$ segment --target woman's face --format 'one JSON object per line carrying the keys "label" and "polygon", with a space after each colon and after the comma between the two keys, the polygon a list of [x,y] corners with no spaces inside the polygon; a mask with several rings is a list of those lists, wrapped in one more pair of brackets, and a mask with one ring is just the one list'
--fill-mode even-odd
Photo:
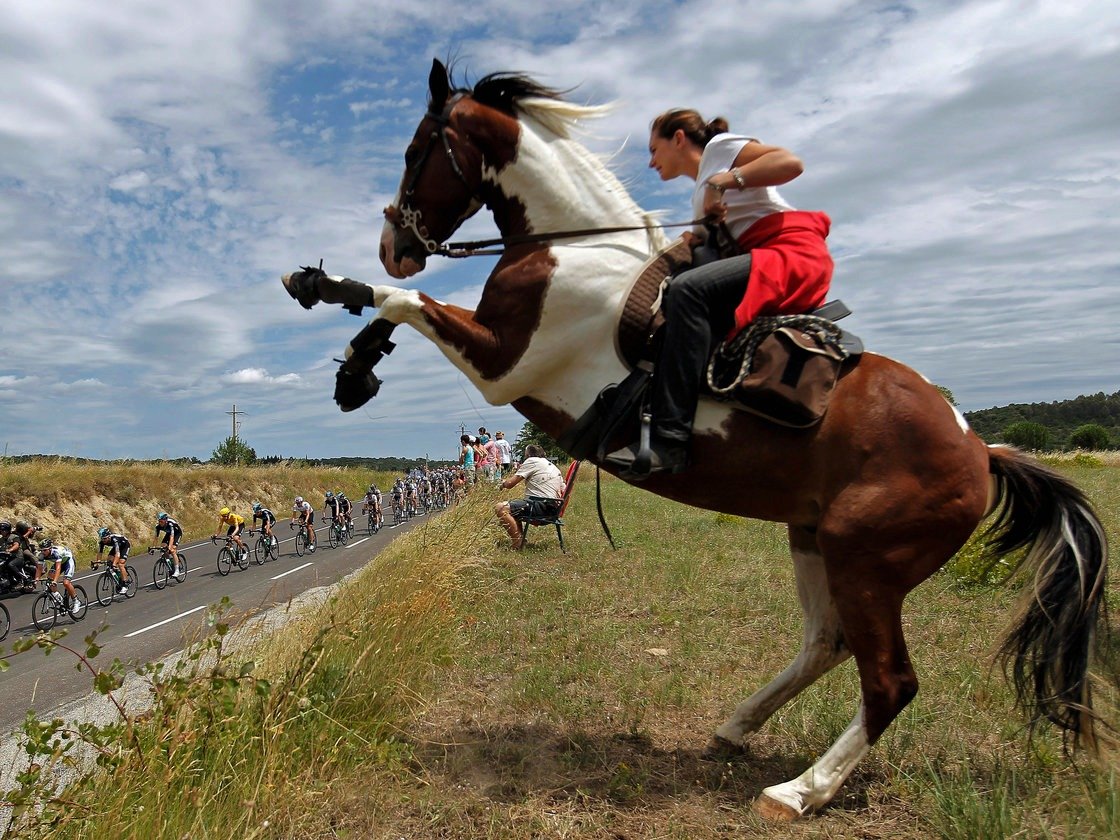
{"label": "woman's face", "polygon": [[649,167],[657,171],[663,181],[670,180],[684,174],[683,164],[685,159],[684,148],[687,142],[682,131],[678,130],[673,136],[668,138],[662,137],[655,132],[651,133],[649,144],[650,158]]}

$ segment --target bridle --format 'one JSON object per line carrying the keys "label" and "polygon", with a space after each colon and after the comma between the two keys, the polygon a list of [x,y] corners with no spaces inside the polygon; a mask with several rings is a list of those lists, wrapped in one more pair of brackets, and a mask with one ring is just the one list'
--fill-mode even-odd
{"label": "bridle", "polygon": [[421,210],[412,208],[409,204],[427,161],[437,143],[441,142],[452,170],[473,196],[475,192],[459,164],[449,139],[447,131],[451,113],[457,103],[465,96],[462,92],[448,98],[440,113],[430,109],[426,116],[438,125],[430,133],[423,152],[413,168],[413,174],[405,186],[399,206],[389,205],[384,212],[386,219],[396,228],[410,230],[429,254],[444,254],[448,248],[430,237],[427,226],[423,223]]}
{"label": "bridle", "polygon": [[695,226],[705,223],[706,219],[697,219],[686,222],[590,228],[516,235],[489,239],[441,244],[430,236],[419,209],[414,209],[409,203],[427,161],[437,143],[441,142],[452,170],[474,198],[476,190],[469,182],[458,162],[447,133],[451,112],[465,94],[461,92],[449,97],[439,114],[431,109],[425,114],[439,126],[431,131],[423,152],[413,168],[413,174],[405,186],[399,206],[390,204],[384,211],[384,216],[393,227],[410,231],[429,254],[455,258],[503,254],[506,248],[517,245],[541,243],[565,238],[575,238],[621,232]]}

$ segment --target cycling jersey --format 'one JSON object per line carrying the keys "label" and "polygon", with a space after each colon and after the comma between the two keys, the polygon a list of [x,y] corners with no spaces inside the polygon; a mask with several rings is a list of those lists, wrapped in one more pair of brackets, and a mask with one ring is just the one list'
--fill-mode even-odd
{"label": "cycling jersey", "polygon": [[178,522],[173,519],[169,518],[155,525],[155,532],[157,539],[161,531],[167,531],[163,542],[168,543],[173,535],[177,544],[182,537],[182,529]]}
{"label": "cycling jersey", "polygon": [[344,515],[348,515],[352,513],[353,505],[351,501],[344,496],[340,496],[338,499],[341,509],[341,513]]}
{"label": "cycling jersey", "polygon": [[225,515],[219,515],[219,522],[227,525],[231,527],[243,526],[245,521],[243,517],[233,513]]}
{"label": "cycling jersey", "polygon": [[110,549],[109,556],[118,555],[122,560],[127,559],[131,544],[129,540],[124,536],[119,534],[109,534],[99,542],[98,551],[98,557],[100,557],[106,547]]}
{"label": "cycling jersey", "polygon": [[254,525],[258,518],[262,520],[262,525],[265,524],[270,525],[275,523],[276,517],[270,509],[262,508],[261,510],[254,513],[253,519]]}
{"label": "cycling jersey", "polygon": [[54,546],[44,553],[44,559],[62,567],[61,572],[62,576],[68,579],[72,579],[75,571],[75,564],[72,552],[67,548],[60,546]]}
{"label": "cycling jersey", "polygon": [[293,507],[293,513],[306,518],[310,522],[313,518],[313,510],[312,506],[309,502],[305,501],[304,502]]}
{"label": "cycling jersey", "polygon": [[339,500],[337,497],[333,497],[325,501],[325,509],[329,514],[333,518],[337,517],[339,504]]}

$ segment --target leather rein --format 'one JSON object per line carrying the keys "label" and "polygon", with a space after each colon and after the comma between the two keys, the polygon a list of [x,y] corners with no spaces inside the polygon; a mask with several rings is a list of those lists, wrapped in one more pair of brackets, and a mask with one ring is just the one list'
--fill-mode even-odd
{"label": "leather rein", "polygon": [[407,182],[399,205],[390,205],[384,209],[384,217],[396,228],[410,230],[429,254],[455,258],[503,254],[507,247],[622,232],[694,226],[705,223],[705,219],[665,224],[616,226],[514,235],[481,240],[441,243],[431,238],[419,210],[411,207],[409,203],[426,162],[437,142],[441,143],[452,170],[474,196],[475,191],[459,164],[447,134],[452,109],[466,94],[459,93],[449,98],[439,113],[429,109],[427,116],[439,125],[431,132],[423,153],[415,165],[414,175]]}

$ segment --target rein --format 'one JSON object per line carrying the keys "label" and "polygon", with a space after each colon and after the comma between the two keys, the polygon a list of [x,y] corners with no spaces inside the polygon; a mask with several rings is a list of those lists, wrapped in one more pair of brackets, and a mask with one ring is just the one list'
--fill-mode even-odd
{"label": "rein", "polygon": [[[669,223],[653,225],[635,225],[591,228],[517,235],[483,240],[456,242],[440,245],[433,253],[451,258],[461,258],[473,256],[498,255],[503,254],[505,248],[526,244],[532,244],[560,239],[568,239],[622,232],[696,226],[707,221],[703,218],[685,222]],[[493,246],[503,246],[499,249],[493,249]]]}

